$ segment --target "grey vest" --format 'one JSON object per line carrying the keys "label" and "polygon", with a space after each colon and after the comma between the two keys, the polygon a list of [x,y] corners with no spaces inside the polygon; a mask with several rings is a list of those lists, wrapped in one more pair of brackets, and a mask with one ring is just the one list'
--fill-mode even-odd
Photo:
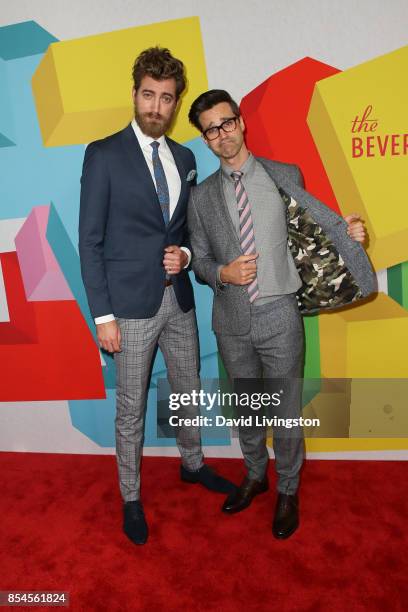
{"label": "grey vest", "polygon": [[[288,245],[288,232],[285,205],[274,182],[260,163],[251,155],[241,169],[244,173],[241,179],[248,196],[254,229],[256,250],[259,254],[257,261],[257,274],[259,294],[255,304],[260,304],[272,301],[282,295],[296,292],[302,284]],[[230,175],[231,171],[222,166],[224,192],[229,213],[239,240],[239,216],[236,199],[234,182]]]}

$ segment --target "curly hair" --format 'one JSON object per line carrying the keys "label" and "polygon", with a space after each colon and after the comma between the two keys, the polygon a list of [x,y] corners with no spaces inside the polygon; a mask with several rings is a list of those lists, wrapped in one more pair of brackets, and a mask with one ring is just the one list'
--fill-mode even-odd
{"label": "curly hair", "polygon": [[169,49],[156,46],[144,50],[136,59],[133,66],[132,75],[136,92],[140,86],[143,77],[147,75],[156,80],[162,80],[174,78],[176,83],[176,95],[178,99],[186,86],[186,81],[184,65],[179,59],[173,57]]}

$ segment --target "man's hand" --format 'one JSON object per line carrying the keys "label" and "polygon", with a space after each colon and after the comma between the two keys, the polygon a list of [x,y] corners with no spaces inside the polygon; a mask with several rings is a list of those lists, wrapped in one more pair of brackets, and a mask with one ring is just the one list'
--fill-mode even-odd
{"label": "man's hand", "polygon": [[257,253],[249,255],[242,255],[237,258],[228,264],[222,267],[220,271],[220,278],[223,283],[228,283],[236,285],[248,285],[255,279],[257,267],[255,259],[256,260],[260,254]]}
{"label": "man's hand", "polygon": [[105,323],[101,323],[96,325],[97,338],[99,342],[99,346],[109,352],[112,353],[121,351],[121,335],[120,328],[115,320]]}
{"label": "man's hand", "polygon": [[188,257],[185,251],[176,245],[172,245],[165,248],[165,253],[163,263],[166,273],[172,275],[177,274],[187,265],[188,261]]}
{"label": "man's hand", "polygon": [[352,239],[361,243],[365,241],[366,235],[365,228],[362,221],[360,216],[356,213],[352,213],[344,218],[348,225],[347,232]]}

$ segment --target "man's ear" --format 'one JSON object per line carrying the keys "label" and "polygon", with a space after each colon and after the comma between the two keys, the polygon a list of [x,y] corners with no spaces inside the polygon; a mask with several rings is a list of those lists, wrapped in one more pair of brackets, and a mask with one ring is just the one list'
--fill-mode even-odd
{"label": "man's ear", "polygon": [[242,117],[242,114],[241,116],[240,114],[239,119],[240,126],[243,132],[245,132],[246,128],[244,121]]}
{"label": "man's ear", "polygon": [[200,133],[202,134],[200,135],[202,139],[203,140],[207,147],[209,147],[209,144],[207,140],[204,135],[205,134]]}

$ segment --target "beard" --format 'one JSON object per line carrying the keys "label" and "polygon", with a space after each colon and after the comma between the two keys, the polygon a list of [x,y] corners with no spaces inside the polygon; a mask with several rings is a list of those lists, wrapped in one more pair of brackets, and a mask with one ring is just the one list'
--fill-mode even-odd
{"label": "beard", "polygon": [[161,115],[157,113],[147,112],[149,113],[138,113],[135,107],[135,118],[137,123],[144,134],[152,138],[156,139],[160,137],[166,133],[170,126],[172,120],[172,116],[167,119]]}

